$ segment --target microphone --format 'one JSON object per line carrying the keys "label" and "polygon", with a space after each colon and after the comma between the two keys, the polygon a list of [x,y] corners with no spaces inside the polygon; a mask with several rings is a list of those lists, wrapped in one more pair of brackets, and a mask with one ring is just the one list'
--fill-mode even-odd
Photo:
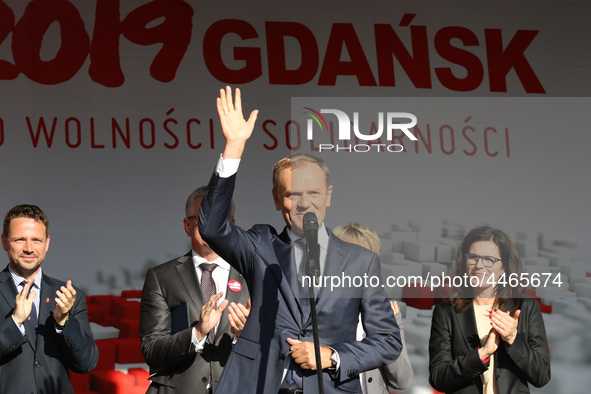
{"label": "microphone", "polygon": [[318,242],[318,227],[319,227],[316,215],[312,212],[309,212],[304,215],[303,222],[303,229],[305,236],[306,242],[307,260],[308,264],[306,268],[306,274],[318,277],[320,276],[320,269],[319,264],[320,254],[320,250]]}
{"label": "microphone", "polygon": [[[306,275],[315,277],[319,282],[320,278],[320,268],[319,264],[320,254],[320,250],[318,242],[318,221],[316,216],[313,212],[309,212],[304,215],[303,222],[303,228],[305,236],[307,256]],[[313,285],[308,287],[309,293],[308,302],[312,324],[313,340],[315,351],[315,355],[316,365],[321,365],[321,359],[317,319],[316,306]],[[324,389],[322,373],[317,372],[318,384],[318,393],[324,394]],[[302,311],[305,305],[302,302]]]}

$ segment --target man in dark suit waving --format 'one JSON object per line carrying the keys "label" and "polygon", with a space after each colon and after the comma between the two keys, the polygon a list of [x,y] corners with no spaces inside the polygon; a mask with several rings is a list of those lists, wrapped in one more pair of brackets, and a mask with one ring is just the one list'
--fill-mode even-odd
{"label": "man in dark suit waving", "polygon": [[[248,291],[244,280],[237,271],[210,249],[200,236],[197,225],[200,204],[207,187],[202,187],[195,190],[187,199],[183,223],[186,234],[190,237],[192,250],[182,256],[148,270],[143,288],[140,312],[140,323],[141,349],[152,374],[148,393],[183,393],[192,391],[200,393],[213,392],[234,342],[239,335],[248,314]],[[230,220],[234,221],[232,211]]]}
{"label": "man in dark suit waving", "polygon": [[[239,89],[233,101],[231,89],[220,90],[217,106],[226,144],[203,200],[200,213],[199,230],[208,244],[246,278],[251,293],[252,303],[249,319],[229,358],[217,388],[226,393],[317,393],[316,369],[321,370],[325,393],[360,392],[359,373],[394,361],[401,352],[399,330],[381,285],[343,289],[338,294],[325,287],[317,289],[316,305],[318,320],[321,366],[316,366],[309,306],[300,294],[304,246],[303,216],[309,212],[315,213],[319,224],[320,266],[321,276],[380,277],[379,260],[375,254],[361,247],[340,241],[323,225],[326,209],[330,204],[333,189],[330,183],[328,168],[322,160],[309,155],[295,155],[284,159],[276,164],[273,175],[273,196],[276,209],[281,212],[287,228],[279,235],[270,225],[257,225],[247,232],[227,220],[239,161],[254,127],[257,111],[252,112],[247,122],[243,117]],[[362,341],[356,341],[355,334],[359,314],[368,336]]]}
{"label": "man in dark suit waving", "polygon": [[74,393],[69,375],[69,370],[79,373],[87,373],[95,367],[98,360],[98,351],[91,332],[84,293],[73,287],[71,281],[64,282],[45,275],[41,267],[49,247],[49,222],[44,212],[36,205],[18,205],[7,212],[3,223],[2,243],[4,250],[8,252],[9,266],[0,273],[0,373],[0,393],[32,393],[55,394]]}

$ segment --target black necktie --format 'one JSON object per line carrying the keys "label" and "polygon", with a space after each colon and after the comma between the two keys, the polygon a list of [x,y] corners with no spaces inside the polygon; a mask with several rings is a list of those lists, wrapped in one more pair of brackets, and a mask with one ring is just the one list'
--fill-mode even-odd
{"label": "black necktie", "polygon": [[[199,266],[202,271],[201,282],[201,289],[204,300],[204,303],[207,303],[212,296],[216,294],[216,286],[214,281],[212,275],[213,270],[218,266],[214,263],[201,263]],[[212,341],[214,339],[215,333],[215,326],[210,332]]]}

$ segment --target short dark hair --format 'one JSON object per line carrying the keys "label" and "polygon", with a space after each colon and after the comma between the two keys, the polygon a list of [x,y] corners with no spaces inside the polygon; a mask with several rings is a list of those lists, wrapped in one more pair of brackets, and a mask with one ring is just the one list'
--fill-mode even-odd
{"label": "short dark hair", "polygon": [[4,237],[8,237],[9,228],[12,220],[18,218],[29,218],[42,223],[46,229],[46,236],[49,236],[49,222],[47,217],[43,211],[38,206],[27,204],[21,204],[23,205],[18,205],[10,209],[6,214],[4,219],[3,228],[3,233]]}

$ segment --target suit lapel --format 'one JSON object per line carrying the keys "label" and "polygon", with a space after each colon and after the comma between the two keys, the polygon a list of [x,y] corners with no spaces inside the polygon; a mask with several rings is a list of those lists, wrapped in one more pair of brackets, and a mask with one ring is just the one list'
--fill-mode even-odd
{"label": "suit lapel", "polygon": [[[321,277],[340,277],[346,269],[346,266],[349,262],[349,253],[334,237],[330,231],[329,233],[329,241],[324,269],[321,273]],[[317,310],[321,310],[328,300],[335,297],[335,294],[330,295],[332,289],[322,286],[317,296]]]}
{"label": "suit lapel", "polygon": [[[463,310],[462,313],[456,313],[459,328],[465,345],[468,352],[481,346],[478,334],[474,309],[471,301]],[[482,388],[482,377],[478,375],[475,379],[478,386]]]}
{"label": "suit lapel", "polygon": [[[272,264],[267,268],[272,274],[281,292],[289,310],[299,328],[302,328],[301,315],[301,307],[292,287],[292,272],[291,241],[287,232],[287,228],[284,228],[283,232],[276,237],[273,237],[273,246],[276,258],[280,269],[274,269]],[[297,287],[297,281],[293,285]]]}
{"label": "suit lapel", "polygon": [[0,274],[0,293],[9,307],[8,310],[10,310],[14,307],[16,295],[17,295],[17,290],[13,283],[9,270],[8,272],[8,265]]}
{"label": "suit lapel", "polygon": [[45,275],[42,275],[42,281],[39,303],[38,332],[43,332],[47,330],[54,329],[53,318],[52,318],[56,305],[55,299],[56,297],[56,292],[59,288],[58,284],[51,278]]}
{"label": "suit lapel", "polygon": [[[9,307],[8,310],[11,311],[13,310],[15,304],[15,300],[17,293],[17,289],[13,281],[7,266],[4,271],[0,272],[0,292],[5,300]],[[34,345],[35,341],[34,334],[31,330],[29,325],[26,321],[24,324],[25,334],[28,340],[29,346],[34,350],[35,346]],[[42,289],[45,287],[42,280]],[[45,276],[43,274],[43,279]],[[40,317],[43,315],[39,315]]]}
{"label": "suit lapel", "polygon": [[[321,264],[321,278],[332,277],[340,277],[345,270],[347,265],[349,262],[349,251],[342,246],[342,241],[335,237],[330,230],[327,229],[329,240],[326,255],[326,260],[323,266]],[[336,296],[329,287],[324,287],[322,282],[319,290],[316,294],[316,310],[320,311],[330,299],[334,299]],[[304,327],[311,324],[311,317],[304,323]]]}
{"label": "suit lapel", "polygon": [[[189,295],[189,298],[199,314],[204,303],[200,286],[198,282],[195,266],[190,253],[178,259],[180,264],[176,267],[180,280],[186,291]],[[199,320],[199,315],[190,317],[191,321]]]}
{"label": "suit lapel", "polygon": [[464,309],[461,313],[456,313],[458,324],[464,340],[464,344],[468,350],[479,347],[480,345],[480,340],[478,334],[475,317],[472,301]]}
{"label": "suit lapel", "polygon": [[292,269],[291,262],[292,259],[291,254],[291,242],[286,227],[283,232],[276,238],[273,239],[273,247],[280,267],[283,274],[283,278],[277,277],[278,283],[282,283],[281,282],[284,277],[287,283],[291,283],[292,274],[291,269]]}

